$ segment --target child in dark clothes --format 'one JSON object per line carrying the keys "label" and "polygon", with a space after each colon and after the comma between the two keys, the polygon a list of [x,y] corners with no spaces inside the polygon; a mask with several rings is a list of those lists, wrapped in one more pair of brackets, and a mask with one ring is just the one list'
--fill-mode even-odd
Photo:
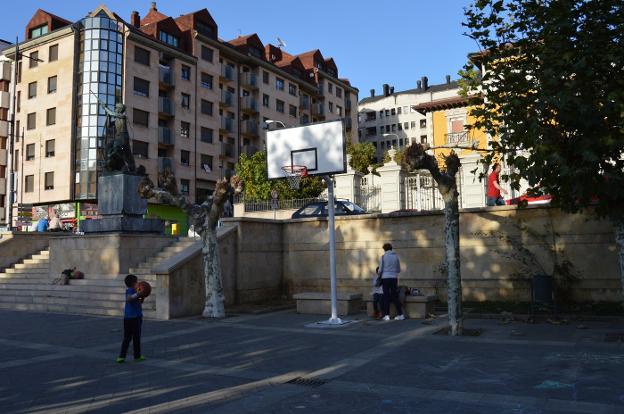
{"label": "child in dark clothes", "polygon": [[136,285],[139,279],[134,275],[130,274],[125,277],[124,281],[127,288],[125,296],[126,297],[124,312],[124,336],[119,356],[115,362],[121,363],[125,362],[126,355],[131,339],[133,343],[134,357],[134,361],[142,361],[145,359],[141,354],[141,349],[140,344],[141,338],[142,316],[142,305],[144,298],[139,295],[136,290]]}
{"label": "child in dark clothes", "polygon": [[379,266],[376,269],[375,275],[373,279],[373,288],[372,292],[373,298],[373,305],[374,311],[373,318],[378,319],[382,316],[381,310],[383,297],[383,289],[381,285],[377,286],[376,283],[379,271]]}

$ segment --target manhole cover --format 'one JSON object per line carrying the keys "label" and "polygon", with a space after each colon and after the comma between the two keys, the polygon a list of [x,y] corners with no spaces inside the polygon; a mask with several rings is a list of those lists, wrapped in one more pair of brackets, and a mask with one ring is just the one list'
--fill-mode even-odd
{"label": "manhole cover", "polygon": [[310,387],[318,387],[323,385],[327,383],[327,381],[325,380],[309,378],[296,377],[284,383],[289,384],[291,384]]}
{"label": "manhole cover", "polygon": [[624,342],[624,332],[616,332],[614,333],[607,333],[605,337],[605,341],[608,342]]}
{"label": "manhole cover", "polygon": [[[479,328],[473,329],[464,328],[463,331],[462,336],[479,336],[483,333],[483,329]],[[435,335],[449,335],[450,328],[449,327],[445,327],[438,330],[433,333]]]}

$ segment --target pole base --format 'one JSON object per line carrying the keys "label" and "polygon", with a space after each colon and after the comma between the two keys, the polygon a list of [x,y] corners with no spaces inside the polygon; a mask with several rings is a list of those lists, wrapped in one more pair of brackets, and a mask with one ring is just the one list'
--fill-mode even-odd
{"label": "pole base", "polygon": [[319,329],[327,328],[331,329],[332,328],[337,328],[344,327],[361,321],[356,320],[347,320],[339,318],[330,318],[330,319],[312,323],[304,325],[307,328],[321,328]]}

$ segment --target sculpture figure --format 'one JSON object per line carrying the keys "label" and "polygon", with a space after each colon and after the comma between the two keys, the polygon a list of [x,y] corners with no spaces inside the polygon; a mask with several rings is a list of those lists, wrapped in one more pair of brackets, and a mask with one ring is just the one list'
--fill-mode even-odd
{"label": "sculpture figure", "polygon": [[136,168],[134,158],[132,154],[127,126],[126,108],[124,104],[119,103],[115,105],[115,110],[110,109],[109,107],[98,99],[99,104],[102,106],[106,114],[106,124],[108,128],[114,121],[115,134],[113,140],[106,145],[104,158],[107,171],[111,172],[120,171],[126,173],[136,173]]}

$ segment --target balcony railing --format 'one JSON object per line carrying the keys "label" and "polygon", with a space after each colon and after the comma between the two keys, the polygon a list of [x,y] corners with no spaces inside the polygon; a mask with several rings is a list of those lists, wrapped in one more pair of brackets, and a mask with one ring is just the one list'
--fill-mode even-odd
{"label": "balcony railing", "polygon": [[166,97],[159,97],[159,112],[163,114],[166,114],[172,116],[175,114],[174,107],[173,103],[171,99]]}
{"label": "balcony railing", "polygon": [[347,129],[351,129],[352,127],[352,119],[349,117],[345,118],[344,117],[345,123],[346,130]]}
{"label": "balcony railing", "polygon": [[223,90],[221,94],[221,99],[220,104],[223,106],[231,107],[233,105],[234,95],[234,94],[226,90]]}
{"label": "balcony railing", "polygon": [[230,81],[234,80],[234,71],[232,66],[227,65],[223,65],[221,69],[221,77],[226,80]]}
{"label": "balcony railing", "polygon": [[220,129],[227,132],[232,132],[233,130],[233,120],[230,118],[222,118],[221,121],[221,125]]}
{"label": "balcony railing", "polygon": [[468,141],[468,131],[460,131],[462,132],[457,132],[449,133],[445,134],[446,138],[446,143],[451,145],[454,144],[467,143]]}
{"label": "balcony railing", "polygon": [[167,169],[169,169],[172,173],[173,171],[173,159],[170,157],[159,157],[157,162],[158,164],[158,170],[159,172],[163,172]]}
{"label": "balcony railing", "polygon": [[345,109],[347,110],[351,110],[352,108],[352,104],[350,98],[349,100],[345,100]]}
{"label": "balcony railing", "polygon": [[233,158],[234,156],[234,145],[232,144],[226,143],[222,143],[222,152],[221,152],[223,156]]}
{"label": "balcony railing", "polygon": [[170,146],[175,145],[175,138],[170,128],[160,126],[159,129],[159,138],[158,140],[159,144],[167,145]]}
{"label": "balcony railing", "polygon": [[324,114],[324,107],[322,103],[316,103],[312,105],[312,115],[321,116],[325,115]]}
{"label": "balcony railing", "polygon": [[242,86],[252,88],[257,88],[257,76],[255,73],[249,72],[245,72],[241,74],[241,80],[240,78],[241,84]]}
{"label": "balcony railing", "polygon": [[252,96],[246,96],[241,99],[241,109],[247,111],[253,112],[257,112],[258,111],[258,107],[257,102]]}
{"label": "balcony railing", "polygon": [[252,145],[243,145],[241,151],[242,153],[248,156],[251,156],[259,151],[260,151],[259,147]]}
{"label": "balcony railing", "polygon": [[174,75],[172,69],[168,67],[160,66],[159,69],[159,82],[164,85],[169,86],[173,86],[174,84]]}
{"label": "balcony railing", "polygon": [[308,96],[301,96],[299,105],[300,109],[307,110],[310,108],[310,101]]}
{"label": "balcony railing", "polygon": [[246,134],[253,135],[257,135],[258,133],[258,125],[257,121],[250,120],[246,120],[241,123],[241,133]]}

